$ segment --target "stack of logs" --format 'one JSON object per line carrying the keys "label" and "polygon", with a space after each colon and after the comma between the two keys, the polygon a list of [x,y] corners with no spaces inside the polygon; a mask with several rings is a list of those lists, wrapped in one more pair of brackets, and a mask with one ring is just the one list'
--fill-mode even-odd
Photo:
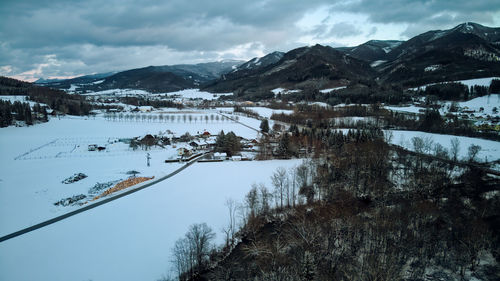
{"label": "stack of logs", "polygon": [[125,180],[118,183],[114,186],[106,190],[101,194],[93,198],[92,201],[96,200],[100,198],[111,194],[129,187],[154,178],[154,176],[152,177],[136,177]]}

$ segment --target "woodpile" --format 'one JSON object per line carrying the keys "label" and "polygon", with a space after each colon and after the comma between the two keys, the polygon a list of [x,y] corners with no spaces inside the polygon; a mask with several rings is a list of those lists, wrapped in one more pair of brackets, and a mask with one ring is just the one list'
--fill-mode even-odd
{"label": "woodpile", "polygon": [[125,180],[118,183],[114,186],[113,187],[106,190],[104,192],[97,196],[92,199],[92,201],[94,201],[102,197],[107,196],[113,193],[124,189],[154,178],[154,176],[152,177],[136,177]]}

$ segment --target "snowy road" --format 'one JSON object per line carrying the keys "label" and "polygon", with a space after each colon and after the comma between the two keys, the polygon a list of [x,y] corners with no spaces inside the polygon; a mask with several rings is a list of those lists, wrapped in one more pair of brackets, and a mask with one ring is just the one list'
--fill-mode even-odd
{"label": "snowy road", "polygon": [[51,219],[32,226],[28,227],[7,235],[0,237],[0,243],[7,240],[27,233],[41,228],[65,219],[78,214],[89,210],[110,202],[120,198],[126,196],[153,185],[163,181],[177,174],[191,165],[201,158],[205,157],[207,153],[203,154],[190,161],[178,169],[165,176],[151,182],[144,182],[144,184],[139,184],[135,187],[129,188],[122,192],[110,197],[107,197],[94,203],[89,204],[84,207]]}

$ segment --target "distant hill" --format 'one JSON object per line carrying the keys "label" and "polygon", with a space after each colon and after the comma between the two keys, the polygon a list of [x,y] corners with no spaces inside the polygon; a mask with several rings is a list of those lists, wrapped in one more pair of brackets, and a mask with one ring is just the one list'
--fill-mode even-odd
{"label": "distant hill", "polygon": [[77,115],[88,115],[92,106],[85,101],[84,97],[77,95],[70,95],[61,90],[41,86],[11,78],[0,76],[0,95],[24,95],[29,97],[29,100],[48,105],[52,109],[64,114]]}
{"label": "distant hill", "polygon": [[[249,96],[269,94],[270,90],[280,87],[291,89],[303,89],[308,88],[319,89],[329,87],[333,87],[344,86],[360,79],[371,79],[376,76],[376,72],[372,69],[368,63],[352,57],[330,47],[319,45],[308,47],[303,47],[292,50],[282,55],[276,53],[272,53],[258,60],[254,59],[244,64],[234,71],[225,75],[211,83],[208,84],[202,89],[215,92],[233,92],[238,96]],[[266,60],[270,56],[276,57],[281,56],[277,61],[261,67],[247,69],[244,65],[254,65],[260,61]]]}
{"label": "distant hill", "polygon": [[35,81],[34,84],[35,84],[43,86],[49,85],[50,86],[57,86],[61,88],[70,88],[72,83],[73,84],[82,84],[91,83],[102,79],[112,75],[116,73],[117,72],[110,72],[106,73],[101,73],[82,76],[77,77],[69,79],[47,79],[41,78]]}
{"label": "distant hill", "polygon": [[123,71],[115,73],[108,73],[97,75],[89,75],[61,81],[47,82],[41,81],[41,85],[65,90],[78,93],[83,93],[89,91],[99,91],[118,88],[119,89],[139,89],[151,92],[169,92],[176,91],[188,88],[196,88],[201,84],[217,78],[222,74],[231,71],[237,67],[242,61],[227,60],[227,61],[204,63],[191,65],[187,64],[166,66],[152,66]]}

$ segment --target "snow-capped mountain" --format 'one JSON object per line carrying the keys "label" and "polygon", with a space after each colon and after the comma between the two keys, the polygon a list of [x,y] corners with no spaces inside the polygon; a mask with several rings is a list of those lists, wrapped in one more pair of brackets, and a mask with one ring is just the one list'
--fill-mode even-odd
{"label": "snow-capped mountain", "polygon": [[[271,89],[282,87],[290,89],[297,89],[310,87],[315,88],[323,88],[343,86],[359,79],[372,79],[376,76],[376,72],[370,66],[367,62],[357,59],[328,46],[316,45],[314,46],[297,48],[284,54],[277,62],[248,70],[244,67],[255,65],[261,60],[253,59],[244,64],[242,64],[238,70],[224,75],[219,79],[207,85],[204,89],[209,91],[220,92],[233,92],[240,96],[245,95],[256,96],[269,94]],[[273,53],[265,57],[273,56]]]}

